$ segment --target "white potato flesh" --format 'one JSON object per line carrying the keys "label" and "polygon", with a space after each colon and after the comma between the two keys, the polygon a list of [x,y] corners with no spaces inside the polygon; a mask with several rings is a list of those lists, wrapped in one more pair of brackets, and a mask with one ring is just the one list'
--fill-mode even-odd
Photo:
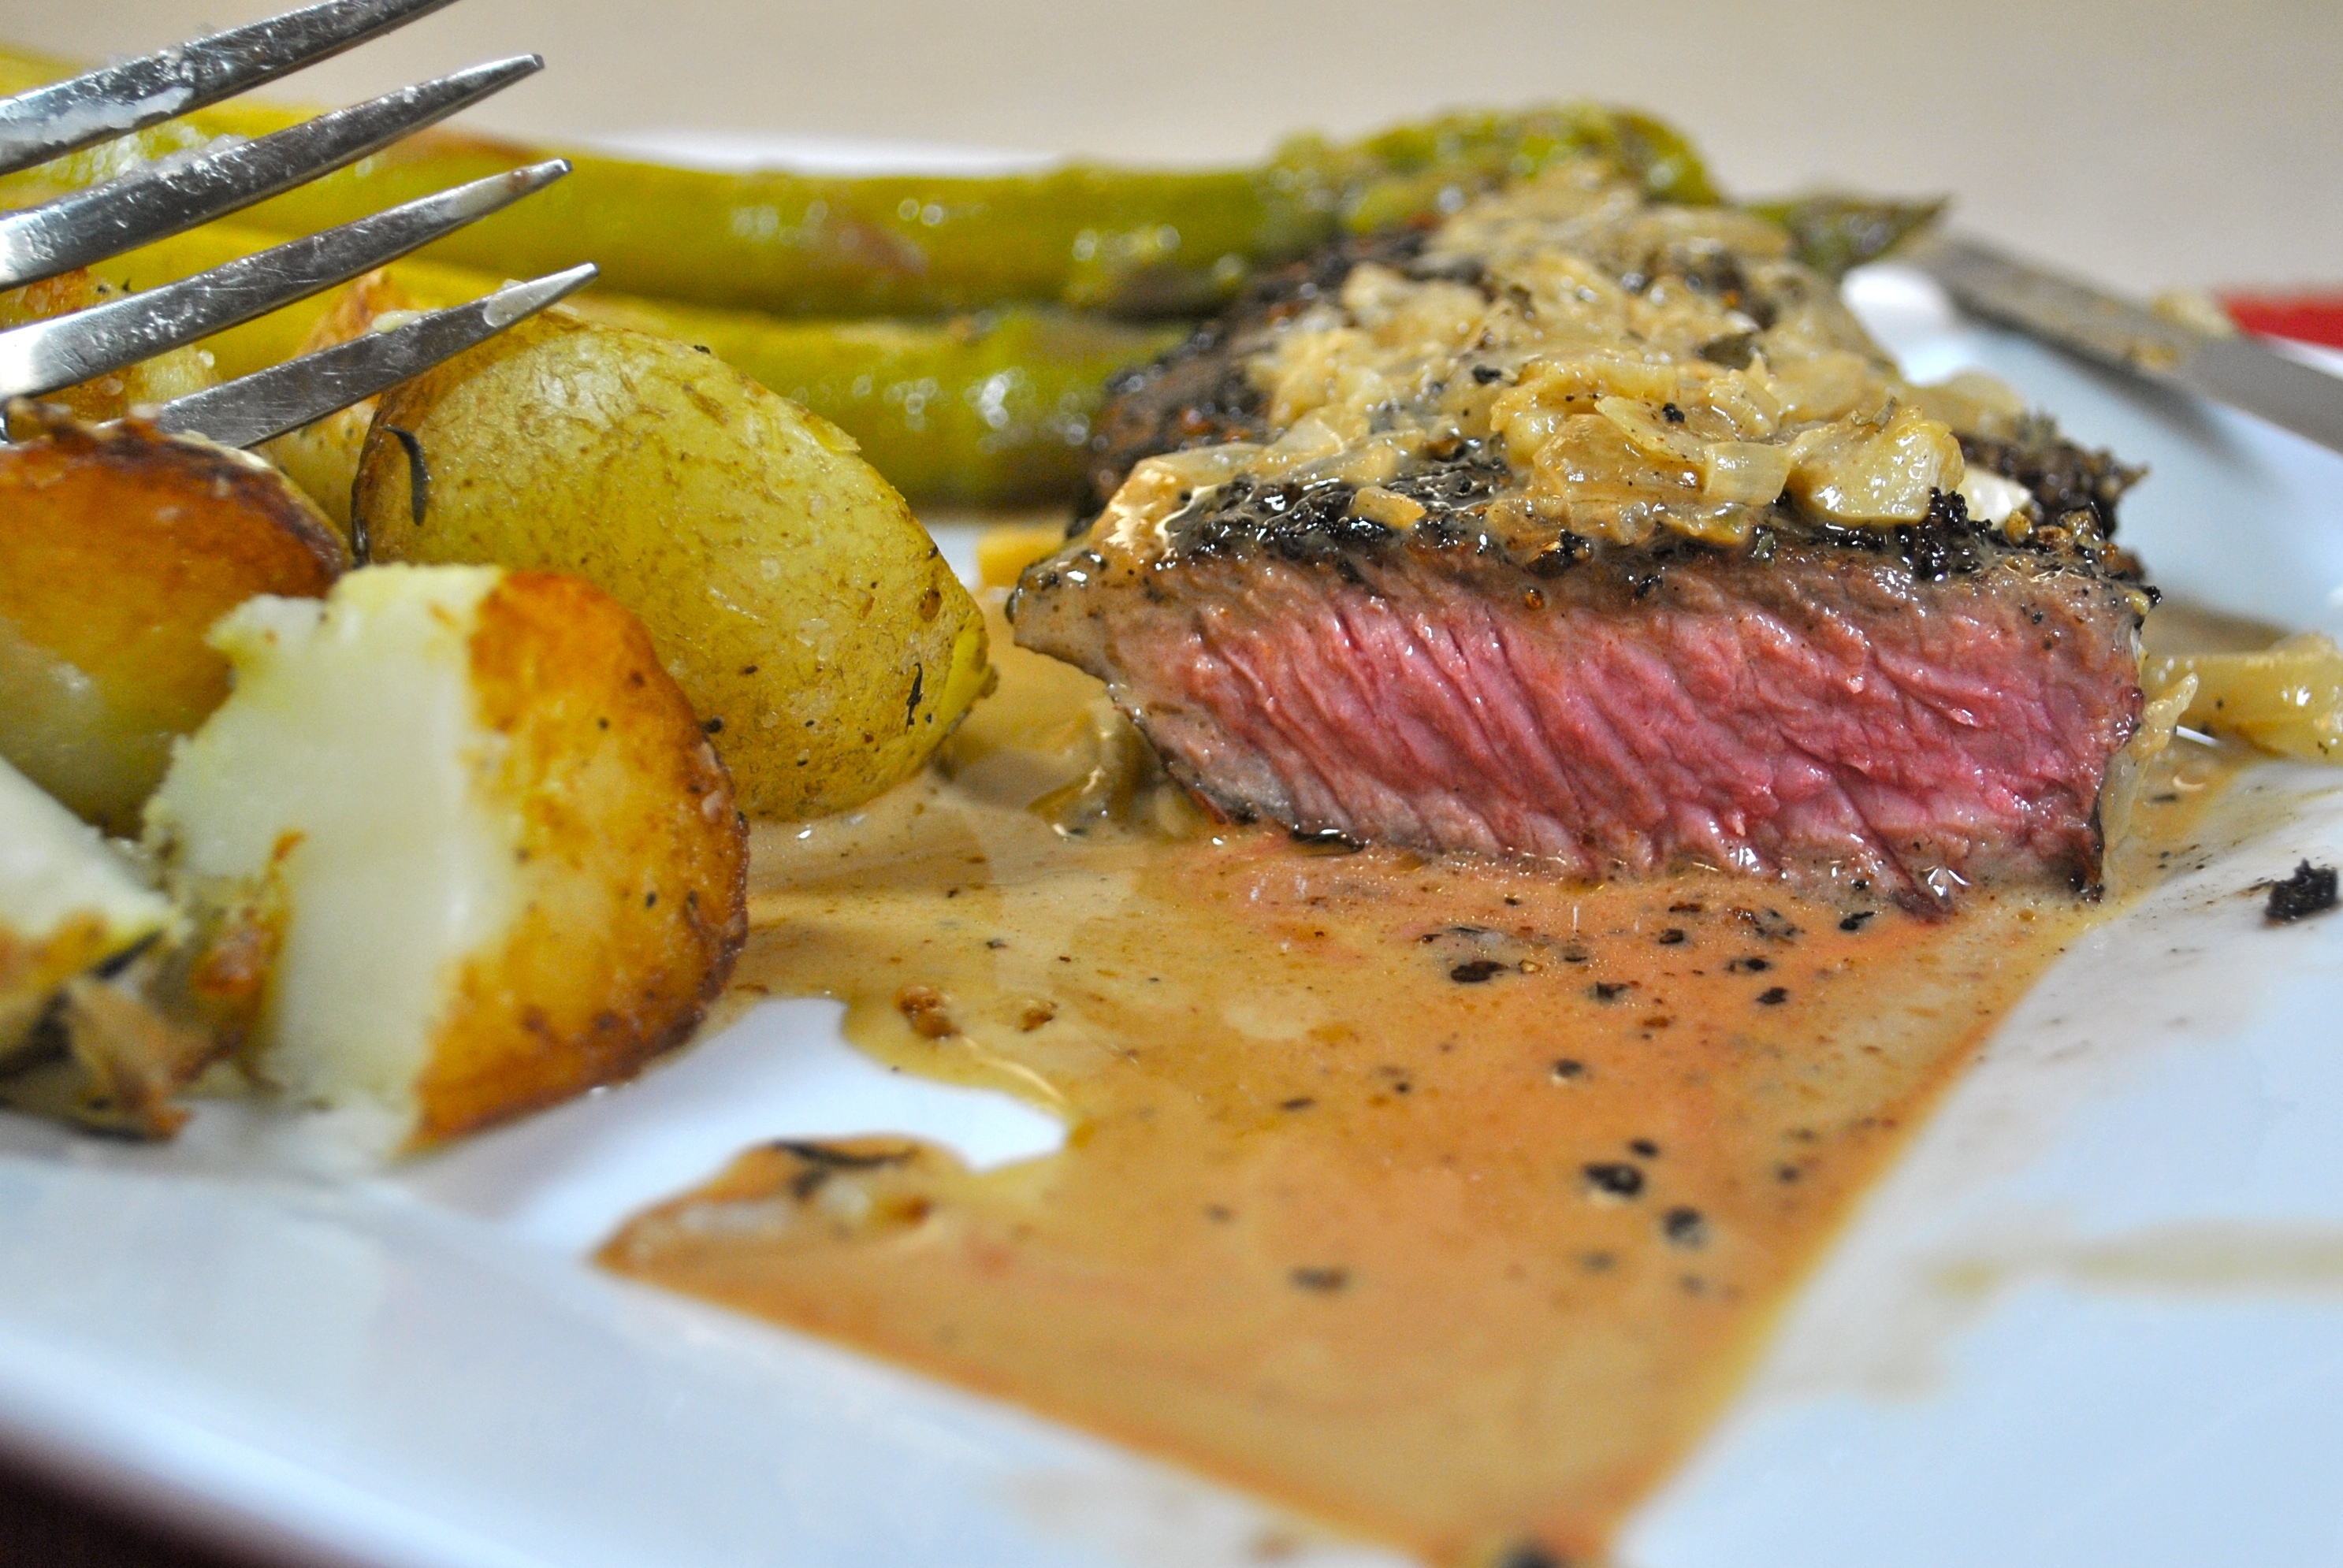
{"label": "white potato flesh", "polygon": [[212,638],[237,672],[234,695],[183,749],[147,813],[176,877],[201,889],[260,889],[282,936],[256,1040],[258,1071],[298,1101],[381,1111],[386,1133],[402,1133],[415,1118],[414,1090],[467,955],[496,942],[518,910],[518,819],[491,791],[499,743],[477,723],[468,646],[478,606],[502,574],[488,568],[380,568],[349,575],[328,600],[256,598],[222,619]]}
{"label": "white potato flesh", "polygon": [[353,1141],[384,1151],[417,1149],[623,1077],[686,1037],[722,983],[745,935],[746,832],[722,768],[639,623],[612,598],[578,578],[485,567],[389,567],[348,573],[324,600],[257,597],[220,619],[210,637],[236,671],[233,694],[181,748],[146,812],[148,840],[174,890],[228,949],[270,953],[241,1055],[251,1075],[297,1105],[334,1110]]}
{"label": "white potato flesh", "polygon": [[14,1048],[58,986],[88,967],[121,951],[161,929],[170,915],[168,901],[144,884],[129,863],[88,826],[5,762],[0,760],[0,1055]]}

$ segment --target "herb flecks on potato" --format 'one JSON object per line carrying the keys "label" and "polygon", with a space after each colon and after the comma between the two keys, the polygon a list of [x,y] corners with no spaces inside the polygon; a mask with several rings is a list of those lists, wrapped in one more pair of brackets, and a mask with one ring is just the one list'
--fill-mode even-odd
{"label": "herb flecks on potato", "polygon": [[174,888],[231,941],[240,922],[274,949],[244,1061],[294,1103],[345,1111],[362,1141],[391,1149],[426,1146],[622,1078],[687,1036],[722,984],[745,935],[746,834],[724,772],[639,624],[608,596],[574,578],[480,568],[380,568],[350,574],[326,601],[259,598],[223,619],[214,638],[236,666],[236,693],[186,744],[148,809],[149,840]]}
{"label": "herb flecks on potato", "polygon": [[706,723],[748,812],[787,819],[818,816],[860,804],[918,769],[980,693],[989,674],[981,614],[900,496],[861,459],[846,434],[706,354],[677,342],[595,325],[558,310],[535,318],[386,396],[365,447],[355,493],[355,522],[377,560],[490,564],[578,574],[604,588],[643,619],[664,663]]}
{"label": "herb flecks on potato", "polygon": [[163,775],[174,738],[193,730],[227,693],[228,664],[204,638],[214,619],[253,595],[307,596],[324,593],[343,567],[343,550],[326,520],[280,474],[255,458],[206,443],[163,436],[133,423],[102,430],[51,417],[36,437],[0,447],[0,755],[77,813],[118,835],[136,833],[139,806]]}

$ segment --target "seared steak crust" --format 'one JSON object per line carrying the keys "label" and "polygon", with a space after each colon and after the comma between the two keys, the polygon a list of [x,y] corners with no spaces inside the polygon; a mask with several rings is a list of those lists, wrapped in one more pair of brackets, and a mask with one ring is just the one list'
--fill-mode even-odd
{"label": "seared steak crust", "polygon": [[[2144,475],[2144,469],[2117,463],[2109,453],[2082,448],[2062,437],[2050,419],[2036,417],[2024,420],[2013,437],[1998,438],[1963,434],[1960,445],[1968,462],[2026,487],[2048,520],[2107,539],[2116,532],[2117,503],[2124,493]],[[2139,575],[2137,564],[2127,563],[2125,570],[2135,578]]]}
{"label": "seared steak crust", "polygon": [[1223,315],[1201,324],[1192,337],[1153,363],[1126,370],[1109,381],[1107,402],[1094,421],[1085,518],[1097,514],[1140,459],[1162,453],[1227,442],[1260,440],[1270,432],[1262,397],[1247,375],[1243,361],[1276,327],[1320,299],[1334,297],[1353,268],[1363,262],[1379,262],[1413,274],[1425,236],[1420,228],[1403,228],[1337,245],[1262,276]]}
{"label": "seared steak crust", "polygon": [[[1188,339],[1154,362],[1124,371],[1109,382],[1107,401],[1094,421],[1087,496],[1079,514],[1082,522],[1096,515],[1139,462],[1148,457],[1226,442],[1263,440],[1271,432],[1262,396],[1248,376],[1245,362],[1280,325],[1316,301],[1338,294],[1342,281],[1362,261],[1391,266],[1410,276],[1456,275],[1420,265],[1423,231],[1405,229],[1344,243],[1263,276],[1226,314],[1201,324]],[[2078,509],[2087,515],[2068,524],[2069,532],[2084,525],[2103,543],[2116,534],[2119,499],[2145,471],[2066,440],[2047,417],[2033,417],[2004,438],[1963,433],[1960,447],[1970,465],[2025,486],[2048,521],[2061,524]],[[2131,579],[2140,576],[2137,564],[2124,558],[2112,564]],[[1712,356],[1731,357],[1735,344],[1712,345]]]}
{"label": "seared steak crust", "polygon": [[[1938,493],[1922,522],[1888,528],[1856,528],[1803,523],[1786,536],[1820,548],[1896,558],[1924,582],[1978,574],[2007,558],[2026,558],[2044,567],[2065,567],[2127,585],[2140,584],[2139,568],[2097,530],[2097,504],[2087,498],[2074,500],[2054,523],[2011,541],[1996,526],[1971,518],[1961,496]],[[1230,555],[1252,547],[1292,561],[1331,560],[1345,549],[1373,549],[1396,542],[1400,531],[1357,515],[1355,487],[1342,481],[1262,483],[1242,475],[1218,488],[1204,504],[1177,514],[1167,528],[1175,555]],[[1423,506],[1426,514],[1405,532],[1433,547],[1468,546],[1480,554],[1507,554],[1507,546],[1486,531],[1483,513],[1507,476],[1503,461],[1473,443],[1464,443],[1453,457],[1383,487]],[[1673,560],[1713,552],[1700,542],[1668,534],[1633,548],[1608,548],[1563,531],[1520,561],[1538,577],[1550,578],[1598,553],[1631,577],[1649,578]],[[1761,562],[1775,558],[1785,534],[1761,530],[1745,553]],[[2056,457],[2077,464],[2107,458],[2058,444]]]}

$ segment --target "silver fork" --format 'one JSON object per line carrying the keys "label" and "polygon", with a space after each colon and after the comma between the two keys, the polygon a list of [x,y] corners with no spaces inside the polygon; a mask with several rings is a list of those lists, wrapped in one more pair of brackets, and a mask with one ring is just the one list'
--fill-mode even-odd
{"label": "silver fork", "polygon": [[[144,165],[94,187],[0,218],[0,289],[33,283],[179,233],[350,164],[542,68],[538,55],[487,63],[257,138]],[[180,347],[356,277],[542,187],[569,171],[566,160],[552,159],[465,184],[139,294],[0,333],[0,400],[37,397]],[[241,93],[442,8],[453,0],[328,0],[0,101],[0,174],[15,172]],[[367,398],[486,338],[592,281],[597,268],[588,264],[507,287],[468,305],[427,313],[397,328],[310,354],[160,406],[158,426],[237,447],[255,445]]]}

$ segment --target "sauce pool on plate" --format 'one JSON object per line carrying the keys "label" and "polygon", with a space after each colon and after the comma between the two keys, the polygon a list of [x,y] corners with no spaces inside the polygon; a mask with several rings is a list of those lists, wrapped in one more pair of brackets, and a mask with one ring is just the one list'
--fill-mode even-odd
{"label": "sauce pool on plate", "polygon": [[[1745,1374],[1769,1325],[1859,1196],[2010,1004],[2106,908],[2053,890],[1980,891],[1954,920],[1916,919],[1859,880],[1811,893],[1718,872],[1603,886],[1207,822],[1159,779],[1090,678],[996,639],[1003,679],[933,770],[854,816],[760,832],[752,873],[753,936],[739,980],[755,991],[843,999],[849,1039],[892,1067],[1020,1095],[1067,1122],[1061,1151],[980,1174],[940,1148],[890,1135],[753,1149],[710,1185],[634,1219],[601,1254],[611,1268],[881,1354],[1115,1438],[1443,1563],[1583,1562],[1699,1436]],[[2145,788],[2129,857],[2143,867],[2224,769],[2218,757],[2185,748],[2190,789]]]}

